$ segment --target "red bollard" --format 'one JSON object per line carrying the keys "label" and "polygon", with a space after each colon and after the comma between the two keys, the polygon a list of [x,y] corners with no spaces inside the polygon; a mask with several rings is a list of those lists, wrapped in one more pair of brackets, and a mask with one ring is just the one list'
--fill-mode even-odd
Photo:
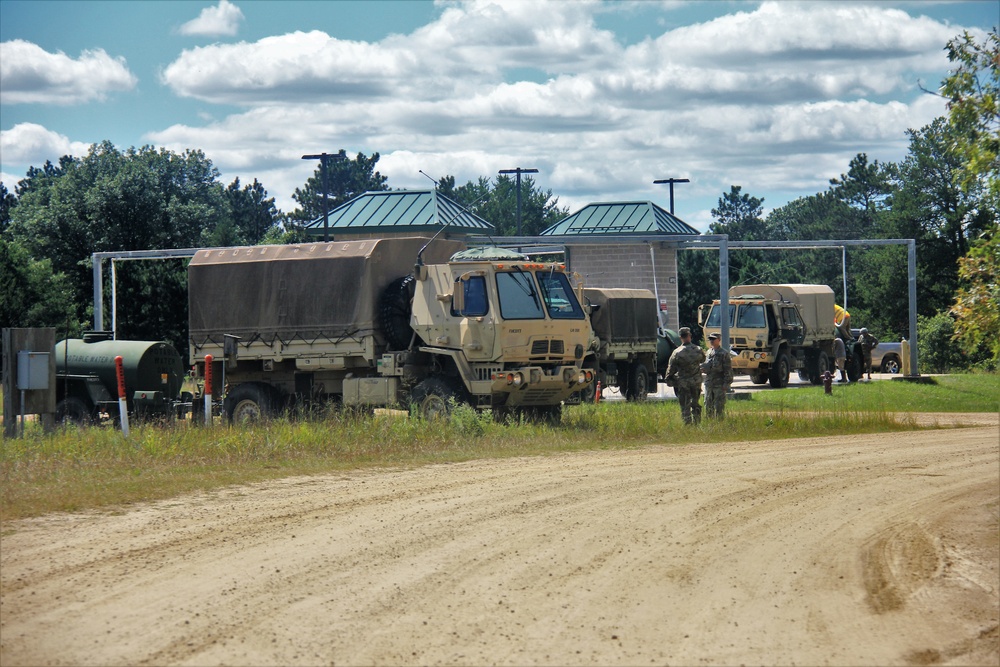
{"label": "red bollard", "polygon": [[128,438],[129,432],[129,426],[127,409],[126,392],[123,365],[123,358],[117,355],[114,360],[115,363],[118,389],[118,400],[121,426],[123,435]]}
{"label": "red bollard", "polygon": [[596,384],[596,389],[594,399],[594,404],[599,403],[602,395],[601,384],[599,380]]}
{"label": "red bollard", "polygon": [[824,390],[825,394],[832,394],[832,375],[829,370],[825,371],[824,372],[822,377],[823,381]]}

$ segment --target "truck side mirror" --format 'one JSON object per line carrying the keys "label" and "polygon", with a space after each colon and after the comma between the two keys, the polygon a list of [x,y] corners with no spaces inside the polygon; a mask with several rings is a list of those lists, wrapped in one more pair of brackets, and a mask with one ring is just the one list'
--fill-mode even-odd
{"label": "truck side mirror", "polygon": [[705,318],[704,315],[704,305],[700,305],[698,308],[698,316],[697,320],[699,326],[704,327]]}

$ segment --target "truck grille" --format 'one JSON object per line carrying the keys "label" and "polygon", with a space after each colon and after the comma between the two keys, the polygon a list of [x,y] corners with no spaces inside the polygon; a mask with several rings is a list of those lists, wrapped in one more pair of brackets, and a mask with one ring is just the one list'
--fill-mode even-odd
{"label": "truck grille", "polygon": [[533,341],[531,348],[530,355],[532,361],[547,361],[550,356],[560,360],[564,354],[565,347],[563,340],[552,340],[542,339]]}

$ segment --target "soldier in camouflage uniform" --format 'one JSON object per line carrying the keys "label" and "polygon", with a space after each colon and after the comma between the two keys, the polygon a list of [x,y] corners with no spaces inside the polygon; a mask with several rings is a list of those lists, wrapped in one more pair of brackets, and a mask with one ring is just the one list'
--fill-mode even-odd
{"label": "soldier in camouflage uniform", "polygon": [[705,376],[705,405],[707,416],[711,418],[723,419],[727,393],[733,380],[732,364],[729,352],[721,347],[721,336],[717,333],[711,333],[708,338],[711,347],[706,360],[700,367]]}
{"label": "soldier in camouflage uniform", "polygon": [[701,417],[701,410],[700,399],[702,379],[700,366],[705,360],[705,355],[702,349],[691,342],[691,332],[689,328],[683,326],[679,331],[682,345],[672,353],[668,362],[667,371],[665,380],[668,385],[673,387],[680,403],[684,424],[699,424]]}
{"label": "soldier in camouflage uniform", "polygon": [[868,332],[867,328],[862,328],[860,331],[859,343],[860,341],[864,362],[864,367],[863,372],[867,373],[867,379],[871,380],[872,365],[873,361],[872,356],[872,351],[879,345],[879,340],[873,335]]}

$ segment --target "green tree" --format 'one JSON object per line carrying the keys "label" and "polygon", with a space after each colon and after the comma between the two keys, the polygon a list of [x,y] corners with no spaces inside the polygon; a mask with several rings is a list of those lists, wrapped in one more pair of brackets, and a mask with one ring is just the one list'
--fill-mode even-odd
{"label": "green tree", "polygon": [[948,122],[953,130],[954,151],[961,157],[963,166],[957,176],[957,183],[966,192],[980,186],[985,193],[986,204],[994,211],[1000,210],[1000,35],[995,25],[982,44],[978,43],[967,31],[949,41],[946,48],[949,59],[955,67],[942,83],[941,92],[948,100]]}
{"label": "green tree", "polygon": [[878,159],[869,163],[867,154],[859,153],[850,161],[847,173],[830,180],[830,194],[848,205],[856,214],[844,215],[840,220],[838,226],[838,236],[842,239],[864,238],[875,233],[873,228],[879,213],[886,208],[891,189],[892,166],[878,163]]}
{"label": "green tree", "polygon": [[956,319],[954,337],[965,349],[989,348],[994,366],[1000,361],[1000,228],[995,227],[988,236],[973,245],[968,254],[959,260],[959,277],[962,282],[956,293],[951,313]]}
{"label": "green tree", "polygon": [[277,208],[273,197],[269,198],[263,185],[255,179],[252,183],[241,188],[238,177],[225,190],[225,199],[228,206],[228,216],[212,230],[203,230],[204,245],[218,247],[245,245],[258,245],[280,231],[283,214]]}
{"label": "green tree", "polygon": [[9,192],[4,184],[0,181],[0,238],[6,230],[11,220],[11,212],[17,203],[17,198],[13,193]]}
{"label": "green tree", "polygon": [[[437,190],[494,225],[497,235],[508,236],[517,234],[517,192],[516,179],[507,175],[499,175],[494,182],[484,176],[456,188],[454,176],[446,175],[438,179]],[[558,206],[558,199],[550,190],[541,190],[530,176],[521,176],[521,235],[537,235],[567,215],[568,208]]]}
{"label": "green tree", "polygon": [[61,331],[65,331],[68,325],[74,334],[79,332],[80,324],[76,319],[71,296],[72,291],[65,275],[53,273],[50,260],[33,260],[25,248],[0,238],[0,327],[28,327],[55,326]]}
{"label": "green tree", "polygon": [[[93,145],[84,158],[63,157],[58,167],[29,170],[28,176],[18,185],[18,203],[12,212],[8,237],[25,249],[33,260],[50,260],[53,274],[64,274],[73,290],[69,302],[75,305],[75,321],[85,321],[93,291],[90,261],[93,252],[179,248],[199,246],[204,230],[214,230],[230,213],[215,167],[199,150],[179,154],[148,146],[121,151],[108,142]],[[166,312],[172,323],[166,327],[158,318],[142,320],[139,314],[122,315],[131,337],[150,339],[166,338],[183,350],[186,340],[186,295],[166,288],[174,279],[157,274],[167,268],[124,268],[118,294],[120,304]],[[175,262],[171,270],[182,278],[185,270]]]}
{"label": "green tree", "polygon": [[[327,204],[330,210],[368,191],[385,191],[390,189],[386,184],[387,178],[374,169],[381,155],[377,152],[368,157],[359,152],[353,160],[328,161],[327,166]],[[313,221],[323,216],[323,168],[321,163],[302,188],[297,188],[292,196],[299,206],[290,214],[290,218],[301,223]]]}

